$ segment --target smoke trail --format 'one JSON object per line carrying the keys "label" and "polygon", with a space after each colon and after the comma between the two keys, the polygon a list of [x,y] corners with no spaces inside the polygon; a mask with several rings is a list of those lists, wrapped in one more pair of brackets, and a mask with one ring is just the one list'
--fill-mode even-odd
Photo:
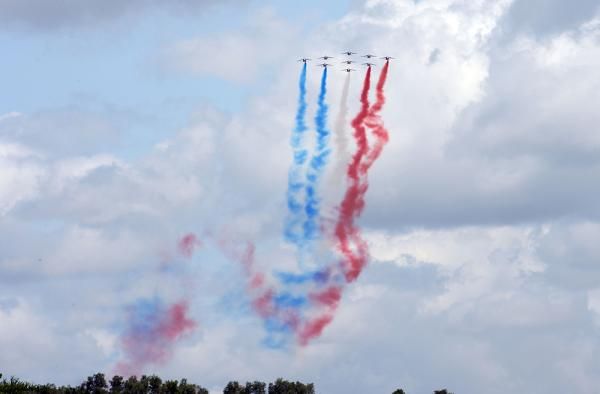
{"label": "smoke trail", "polygon": [[306,84],[307,66],[304,62],[300,75],[299,82],[299,94],[297,111],[295,119],[295,126],[290,141],[293,152],[293,160],[288,175],[288,185],[286,197],[288,210],[288,216],[286,219],[284,227],[284,236],[287,241],[300,246],[303,239],[300,226],[302,221],[302,212],[303,206],[300,195],[304,186],[302,178],[301,170],[307,159],[308,151],[302,148],[303,137],[307,127],[305,121],[307,104],[306,101]]}
{"label": "smoke trail", "polygon": [[164,363],[171,355],[175,344],[182,336],[191,331],[197,326],[196,322],[187,316],[188,306],[186,301],[180,301],[166,307],[159,298],[149,300],[140,300],[129,308],[128,326],[121,339],[125,360],[116,365],[117,374],[132,375],[141,373],[146,365]]}
{"label": "smoke trail", "polygon": [[305,297],[293,295],[287,292],[278,293],[273,286],[267,283],[264,274],[256,270],[255,263],[255,246],[252,242],[243,243],[221,238],[217,242],[222,252],[229,258],[240,263],[243,268],[247,281],[246,290],[250,298],[250,304],[255,313],[262,319],[267,335],[263,342],[267,347],[278,348],[284,347],[290,334],[295,332],[299,319],[298,309],[304,307],[307,302]]}
{"label": "smoke trail", "polygon": [[268,283],[263,273],[258,271],[255,260],[255,245],[250,242],[241,242],[226,238],[219,238],[217,243],[222,252],[230,259],[240,264],[246,278],[246,291],[250,299],[250,307],[262,321],[267,334],[262,342],[266,347],[275,348],[285,348],[294,339],[302,346],[319,335],[332,318],[341,296],[341,285],[332,284],[333,278],[327,270],[318,271],[305,274],[296,274],[277,272],[276,277],[283,281],[283,288],[278,288],[273,284]]}
{"label": "smoke trail", "polygon": [[309,341],[321,335],[322,332],[326,326],[332,322],[334,315],[342,295],[342,288],[335,285],[332,285],[324,290],[309,294],[309,297],[314,306],[318,308],[318,313],[315,317],[308,319],[301,325],[297,331],[297,338],[299,343],[303,346],[307,345]]}
{"label": "smoke trail", "polygon": [[274,274],[280,282],[284,285],[298,285],[308,283],[325,283],[329,280],[330,276],[330,270],[327,268],[321,270],[315,271],[311,271],[299,274],[292,273],[286,272],[275,272]]}
{"label": "smoke trail", "polygon": [[320,90],[318,98],[318,107],[315,119],[317,138],[315,152],[311,158],[308,171],[306,176],[305,197],[305,207],[306,219],[303,226],[304,234],[304,240],[306,241],[315,239],[319,232],[317,221],[320,215],[320,199],[317,194],[318,183],[326,165],[330,150],[328,146],[330,132],[327,127],[328,106],[325,101],[327,92],[327,67],[324,67],[321,80]]}
{"label": "smoke trail", "polygon": [[361,94],[361,109],[352,122],[354,130],[353,134],[357,144],[357,149],[348,168],[347,173],[349,183],[344,197],[340,205],[338,220],[334,231],[338,241],[338,248],[344,257],[343,265],[346,281],[350,282],[356,279],[365,263],[368,251],[366,243],[361,237],[354,221],[360,214],[364,206],[364,196],[367,187],[366,182],[362,182],[361,163],[368,152],[368,142],[364,123],[369,113],[369,103],[368,98],[370,87],[371,66],[369,66],[366,73]]}
{"label": "smoke trail", "polygon": [[196,235],[192,233],[189,233],[182,237],[178,243],[178,247],[180,254],[185,257],[189,258],[193,255],[195,248],[202,245],[200,241]]}
{"label": "smoke trail", "polygon": [[[340,205],[338,221],[335,230],[335,234],[338,240],[338,248],[345,258],[342,264],[343,273],[347,283],[356,279],[366,261],[368,250],[366,242],[362,238],[354,221],[360,214],[364,206],[364,195],[368,186],[366,182],[366,171],[363,171],[363,161],[368,158],[369,148],[365,124],[370,113],[369,99],[371,67],[368,67],[363,84],[360,100],[361,106],[359,112],[352,122],[354,130],[353,135],[357,144],[357,149],[347,169],[348,185],[343,201]],[[324,290],[310,294],[309,298],[319,309],[316,315],[304,321],[297,331],[297,337],[300,344],[305,345],[311,340],[321,335],[323,331],[333,320],[334,314],[341,298],[342,289],[340,285],[331,284]]]}
{"label": "smoke trail", "polygon": [[362,166],[362,171],[366,172],[378,158],[381,153],[383,148],[389,139],[389,134],[383,124],[380,113],[385,103],[384,89],[389,67],[389,61],[386,62],[381,72],[376,88],[376,101],[369,111],[366,121],[367,126],[372,129],[373,134],[375,137],[375,142],[365,161]]}
{"label": "smoke trail", "polygon": [[[120,343],[123,354],[122,359],[115,367],[115,372],[125,375],[136,375],[142,372],[145,366],[152,364],[160,364],[168,361],[178,340],[197,326],[197,322],[188,317],[188,304],[186,300],[190,298],[189,292],[193,289],[193,284],[185,271],[180,271],[180,267],[184,269],[185,265],[173,265],[170,261],[174,256],[172,252],[167,252],[165,256],[168,260],[162,259],[158,268],[161,274],[171,273],[180,279],[180,287],[185,294],[179,301],[167,306],[159,297],[147,299],[140,299],[126,308],[126,325],[120,337]],[[177,241],[176,246],[177,254],[187,259],[191,258],[197,247],[203,245],[194,233],[188,233]]]}
{"label": "smoke trail", "polygon": [[[367,262],[368,252],[368,247],[355,224],[355,219],[359,217],[365,205],[364,197],[368,188],[368,172],[374,161],[378,158],[389,138],[389,133],[385,128],[379,114],[385,103],[384,88],[389,68],[389,61],[387,60],[380,74],[376,89],[377,100],[370,109],[367,102],[369,86],[370,66],[367,72],[361,98],[361,110],[352,123],[355,130],[355,136],[359,148],[348,170],[348,175],[350,183],[345,196],[341,204],[336,233],[339,242],[338,247],[345,258],[343,264],[347,283],[356,280]],[[376,141],[369,152],[366,142],[365,125],[372,129]]]}
{"label": "smoke trail", "polygon": [[339,112],[335,124],[334,130],[336,146],[336,162],[332,174],[331,183],[337,186],[339,186],[344,178],[344,174],[346,169],[348,158],[350,154],[348,148],[348,139],[346,135],[346,126],[348,110],[348,97],[350,82],[350,73],[347,73],[342,92]]}

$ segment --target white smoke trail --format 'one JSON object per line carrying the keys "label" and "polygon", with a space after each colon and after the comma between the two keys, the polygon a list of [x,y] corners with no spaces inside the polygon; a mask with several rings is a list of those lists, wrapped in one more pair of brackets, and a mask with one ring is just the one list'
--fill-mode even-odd
{"label": "white smoke trail", "polygon": [[347,73],[344,83],[340,102],[338,115],[335,122],[334,129],[335,159],[329,175],[329,182],[327,182],[328,196],[333,205],[337,205],[341,193],[345,187],[347,166],[350,158],[348,131],[348,100],[350,81],[350,73]]}

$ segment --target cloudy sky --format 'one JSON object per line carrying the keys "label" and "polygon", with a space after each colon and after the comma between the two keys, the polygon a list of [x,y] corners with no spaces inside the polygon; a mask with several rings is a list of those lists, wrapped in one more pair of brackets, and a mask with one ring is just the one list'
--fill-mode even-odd
{"label": "cloudy sky", "polygon": [[[158,1],[0,0],[0,318],[0,372],[41,383],[75,384],[96,371],[111,373],[127,355],[123,345],[131,306],[141,299],[186,300],[196,326],[170,347],[160,362],[145,364],[142,371],[172,378],[185,377],[218,393],[228,380],[272,380],[279,376],[315,383],[319,393],[386,393],[400,387],[415,394],[446,387],[459,394],[502,393],[597,393],[600,385],[600,89],[600,2],[594,0],[353,0],[291,2],[282,0]],[[345,49],[392,56],[383,118],[391,137],[379,161],[372,168],[366,208],[359,222],[372,254],[368,268],[345,291],[332,323],[308,346],[269,347],[264,344],[265,326],[249,306],[243,270],[206,239],[228,236],[256,243],[258,264],[266,271],[294,265],[293,254],[282,238],[288,166],[291,161],[289,139],[294,121],[299,67],[296,58],[338,54]],[[331,117],[335,116],[345,74],[336,69],[329,78]],[[197,234],[200,241],[191,258],[177,252],[177,242],[187,233]],[[309,112],[312,117],[320,70],[308,67]],[[362,68],[350,81],[350,111],[357,110]]]}

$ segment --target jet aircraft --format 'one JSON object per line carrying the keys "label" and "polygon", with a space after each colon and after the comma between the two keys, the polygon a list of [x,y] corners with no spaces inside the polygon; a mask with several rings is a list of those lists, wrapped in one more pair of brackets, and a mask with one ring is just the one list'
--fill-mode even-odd
{"label": "jet aircraft", "polygon": [[389,56],[385,56],[380,59],[385,59],[387,61],[391,60],[389,59],[394,59],[393,57]]}
{"label": "jet aircraft", "polygon": [[304,63],[308,63],[306,62],[312,60],[309,58],[302,58],[298,60],[298,62],[302,61]]}
{"label": "jet aircraft", "polygon": [[320,59],[324,59],[322,60],[327,61],[329,59],[334,57],[326,55],[324,56],[318,58]]}
{"label": "jet aircraft", "polygon": [[346,72],[349,73],[356,70],[348,68],[347,68],[342,70]]}
{"label": "jet aircraft", "polygon": [[317,66],[323,67],[325,68],[329,66],[331,66],[331,64],[326,63],[322,63],[317,65]]}
{"label": "jet aircraft", "polygon": [[349,65],[355,62],[351,60],[344,60],[346,61],[342,61],[341,63],[345,63],[345,64]]}
{"label": "jet aircraft", "polygon": [[363,57],[364,57],[368,59],[375,57],[377,56],[371,54],[367,54],[362,56]]}
{"label": "jet aircraft", "polygon": [[348,56],[350,56],[354,54],[356,54],[356,52],[347,51],[342,53],[343,54],[344,54]]}

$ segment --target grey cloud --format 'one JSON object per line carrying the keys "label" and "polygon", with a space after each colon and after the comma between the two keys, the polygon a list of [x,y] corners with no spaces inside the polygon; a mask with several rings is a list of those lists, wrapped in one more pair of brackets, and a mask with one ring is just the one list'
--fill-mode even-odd
{"label": "grey cloud", "polygon": [[[69,0],[46,1],[42,0],[0,0],[0,23],[4,29],[11,28],[22,28],[30,30],[49,31],[66,28],[89,27],[119,19],[125,16],[139,13],[151,8],[165,9],[183,14],[192,11],[198,11],[210,6],[224,3],[216,0],[179,0],[164,2],[156,0],[132,0],[128,1],[110,0],[91,0],[87,1]],[[244,4],[247,0],[240,0],[239,3]]]}
{"label": "grey cloud", "polygon": [[112,147],[118,142],[121,135],[123,122],[119,115],[113,112],[110,116],[104,113],[72,108],[64,108],[44,111],[39,111],[29,115],[22,114],[10,117],[0,121],[0,139],[17,142],[50,156],[87,155],[105,151]]}
{"label": "grey cloud", "polygon": [[501,22],[503,30],[509,35],[521,33],[543,36],[557,33],[575,28],[580,24],[592,18],[595,13],[599,10],[600,6],[597,0],[582,0],[574,1],[552,0],[515,0],[511,7]]}
{"label": "grey cloud", "polygon": [[561,287],[574,292],[597,288],[600,283],[600,246],[597,241],[600,236],[600,227],[597,222],[563,222],[551,226],[548,232],[541,238],[537,247],[537,254],[541,260],[545,262],[546,268],[544,272],[540,274],[541,278],[557,287]]}

